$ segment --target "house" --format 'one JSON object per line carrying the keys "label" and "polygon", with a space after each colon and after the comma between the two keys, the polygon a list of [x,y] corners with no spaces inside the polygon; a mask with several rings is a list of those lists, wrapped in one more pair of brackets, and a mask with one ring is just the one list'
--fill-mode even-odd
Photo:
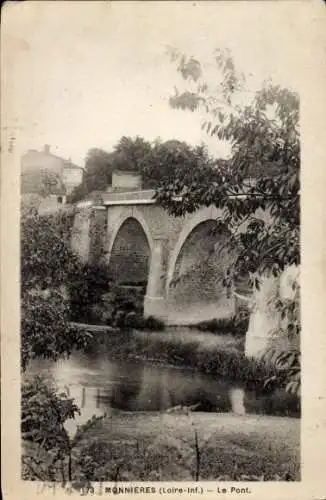
{"label": "house", "polygon": [[[66,203],[67,197],[72,191],[77,186],[83,181],[83,168],[71,162],[52,153],[49,145],[45,145],[43,151],[29,150],[21,157],[21,192],[23,205],[29,205],[31,200],[38,206],[39,212],[52,212],[57,210]],[[38,203],[34,200],[39,199]]]}

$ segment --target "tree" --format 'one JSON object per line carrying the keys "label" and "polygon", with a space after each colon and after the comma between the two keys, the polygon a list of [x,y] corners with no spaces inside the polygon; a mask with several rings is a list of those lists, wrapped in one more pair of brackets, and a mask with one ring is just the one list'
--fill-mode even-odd
{"label": "tree", "polygon": [[193,147],[184,142],[173,140],[163,142],[158,139],[150,143],[139,137],[133,139],[129,137],[123,137],[116,146],[115,149],[118,155],[115,165],[129,171],[137,171],[142,175],[143,185],[144,189],[155,188],[162,183],[169,182],[169,179],[174,178],[177,169],[182,165],[184,170],[193,169],[197,167],[205,168],[211,161],[205,147]]}
{"label": "tree", "polygon": [[[193,212],[202,206],[214,205],[223,211],[217,225],[217,232],[226,227],[232,236],[228,244],[237,249],[237,257],[228,273],[230,281],[240,274],[253,273],[254,285],[259,287],[259,277],[265,274],[279,276],[287,266],[300,264],[300,180],[299,96],[295,91],[276,85],[269,81],[264,83],[261,89],[248,99],[245,77],[237,71],[230,52],[218,50],[214,52],[213,63],[208,69],[216,69],[219,79],[205,79],[205,67],[192,57],[188,57],[173,49],[169,49],[169,55],[186,82],[186,89],[181,93],[177,88],[169,103],[173,108],[199,111],[205,115],[202,126],[209,135],[229,144],[231,154],[227,159],[208,166],[203,175],[194,167],[179,165],[172,176],[162,179],[157,189],[157,201],[172,214],[177,215]],[[300,332],[300,319],[297,314],[295,319],[288,322],[288,327],[292,328],[295,320],[295,331]],[[295,347],[295,355],[290,358],[297,362],[299,350]]]}
{"label": "tree", "polygon": [[93,192],[106,190],[111,185],[112,179],[112,174],[114,170],[120,170],[140,173],[142,177],[143,189],[149,189],[156,188],[163,179],[168,179],[174,176],[174,172],[177,167],[182,164],[186,167],[192,168],[200,163],[203,168],[210,162],[209,156],[204,147],[198,147],[194,148],[184,142],[173,140],[163,142],[156,140],[152,143],[138,136],[134,137],[135,138],[123,136],[115,146],[113,152],[109,153],[99,149],[91,148],[87,154],[85,168],[85,174],[83,183],[75,189],[69,198],[69,201],[74,203],[86,197]]}
{"label": "tree", "polygon": [[123,136],[116,145],[114,149],[116,154],[115,158],[114,163],[115,168],[130,171],[142,172],[144,165],[148,159],[151,155],[152,147],[151,143],[142,138],[138,136],[134,138]]}
{"label": "tree", "polygon": [[[267,82],[254,96],[249,104],[235,104],[237,94],[244,89],[244,77],[237,75],[231,55],[217,50],[215,54],[216,65],[223,77],[218,89],[209,87],[204,81],[198,81],[198,71],[193,75],[191,71],[183,72],[193,60],[174,52],[172,59],[179,61],[178,69],[190,83],[196,81],[196,109],[204,108],[208,118],[203,122],[203,128],[211,135],[230,144],[231,157],[208,167],[202,176],[196,167],[180,166],[169,179],[163,178],[157,191],[158,202],[174,214],[179,215],[197,210],[200,206],[213,204],[224,211],[220,221],[231,230],[241,250],[237,265],[244,261],[252,272],[270,270],[279,274],[285,266],[299,263],[300,187],[299,183],[300,161],[299,118],[299,98],[295,92]],[[189,107],[184,97],[188,91],[181,94],[177,92],[171,99],[171,105],[176,108]],[[257,213],[258,209],[270,212],[269,221],[258,220]],[[246,221],[245,231],[238,231]]]}
{"label": "tree", "polygon": [[30,214],[24,214],[21,219],[21,279],[22,293],[35,287],[43,289],[63,286],[67,280],[67,276],[77,265],[77,260],[75,255],[70,251],[70,232],[73,220],[73,213],[63,212],[58,214],[42,216],[36,213]]}
{"label": "tree", "polygon": [[190,171],[197,172],[197,175],[204,179],[205,174],[213,164],[212,160],[209,156],[205,147],[201,146],[193,147],[184,142],[173,140],[164,142],[156,141],[153,145],[150,155],[145,158],[141,164],[141,170],[147,186],[155,189],[160,186],[167,186],[176,179],[180,171],[185,173]]}
{"label": "tree", "polygon": [[21,224],[21,359],[23,371],[25,370],[29,361],[34,358],[39,357],[50,358],[56,360],[59,356],[69,355],[74,348],[83,348],[89,339],[86,333],[71,327],[70,306],[66,286],[71,276],[76,274],[80,265],[77,258],[70,250],[69,241],[70,226],[72,222],[69,214],[62,213],[55,216],[26,215],[22,217]]}
{"label": "tree", "polygon": [[112,174],[114,170],[137,171],[141,171],[140,162],[150,153],[151,147],[150,143],[137,136],[136,138],[122,137],[110,153],[102,149],[96,148],[90,148],[86,156],[85,165],[85,171],[83,183],[75,188],[70,196],[68,201],[74,203],[86,197],[94,191],[105,191],[112,182]]}
{"label": "tree", "polygon": [[85,161],[85,171],[82,184],[75,188],[69,197],[68,201],[74,203],[84,198],[93,191],[102,190],[106,189],[109,184],[110,186],[112,179],[112,172],[114,168],[112,163],[114,155],[113,153],[109,153],[102,149],[98,148],[91,148],[87,153]]}

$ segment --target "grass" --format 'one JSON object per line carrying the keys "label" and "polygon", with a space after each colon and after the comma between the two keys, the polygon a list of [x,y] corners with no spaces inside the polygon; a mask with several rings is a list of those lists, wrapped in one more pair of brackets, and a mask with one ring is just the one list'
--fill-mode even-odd
{"label": "grass", "polygon": [[[250,415],[240,415],[221,413],[205,413],[173,414],[166,412],[127,412],[111,409],[109,415],[94,420],[74,449],[72,456],[71,480],[75,483],[89,481],[177,481],[205,480],[228,481],[300,481],[300,423],[298,419]],[[42,461],[43,471],[49,467],[51,457],[43,449],[43,455],[39,455],[39,448],[27,441],[23,441],[24,456],[34,457]],[[55,473],[56,481],[60,480],[60,468]]]}
{"label": "grass", "polygon": [[261,387],[264,380],[274,374],[274,369],[262,362],[247,359],[244,354],[243,339],[229,336],[228,342],[223,342],[218,341],[209,343],[209,347],[205,345],[205,334],[192,336],[188,341],[168,333],[156,334],[156,332],[140,332],[128,330],[113,330],[109,332],[104,329],[94,333],[86,349],[89,352],[99,353],[105,351],[114,359],[138,359],[159,364],[187,367],[192,370],[217,377],[239,382],[247,381],[247,386],[252,389]]}
{"label": "grass", "polygon": [[[238,416],[227,414],[194,413],[189,416],[139,412],[135,413],[118,412],[112,414],[99,424],[86,439],[83,444],[82,454],[89,453],[88,440],[95,441],[107,450],[106,463],[98,472],[94,471],[93,480],[104,479],[108,480],[113,477],[119,463],[119,480],[124,481],[140,480],[149,481],[193,480],[199,464],[199,480],[241,481],[250,480],[270,481],[275,480],[300,480],[300,470],[299,446],[300,438],[300,424],[298,420],[274,417]],[[195,444],[195,429],[198,437],[198,450]],[[99,478],[98,473],[105,473],[106,477]],[[199,457],[195,456],[199,450]]]}

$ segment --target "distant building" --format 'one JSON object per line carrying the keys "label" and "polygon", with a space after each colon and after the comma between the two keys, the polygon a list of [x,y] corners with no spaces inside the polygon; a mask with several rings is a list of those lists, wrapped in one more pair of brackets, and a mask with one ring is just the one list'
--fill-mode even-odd
{"label": "distant building", "polygon": [[115,169],[112,173],[112,182],[111,186],[109,186],[107,190],[108,192],[113,191],[126,191],[141,190],[142,186],[142,177],[140,173],[135,171],[127,171]]}
{"label": "distant building", "polygon": [[51,153],[49,144],[45,146],[43,151],[29,150],[21,157],[21,189],[22,201],[24,205],[28,204],[33,197],[34,206],[37,197],[39,200],[39,211],[44,212],[52,212],[60,208],[66,201],[67,197],[72,191],[77,186],[83,181],[83,168],[74,164],[70,161]]}

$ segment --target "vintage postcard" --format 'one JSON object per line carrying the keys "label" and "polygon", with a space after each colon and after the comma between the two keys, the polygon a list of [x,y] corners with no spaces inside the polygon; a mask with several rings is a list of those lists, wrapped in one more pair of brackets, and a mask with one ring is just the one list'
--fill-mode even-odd
{"label": "vintage postcard", "polygon": [[324,132],[326,128],[326,13],[323,1],[284,1],[166,2],[146,1],[46,1],[6,2],[2,10],[1,77],[2,170],[1,174],[2,490],[5,499],[108,497],[182,497],[320,500],[326,498],[324,467],[326,352],[324,309],[326,284],[326,161]]}

